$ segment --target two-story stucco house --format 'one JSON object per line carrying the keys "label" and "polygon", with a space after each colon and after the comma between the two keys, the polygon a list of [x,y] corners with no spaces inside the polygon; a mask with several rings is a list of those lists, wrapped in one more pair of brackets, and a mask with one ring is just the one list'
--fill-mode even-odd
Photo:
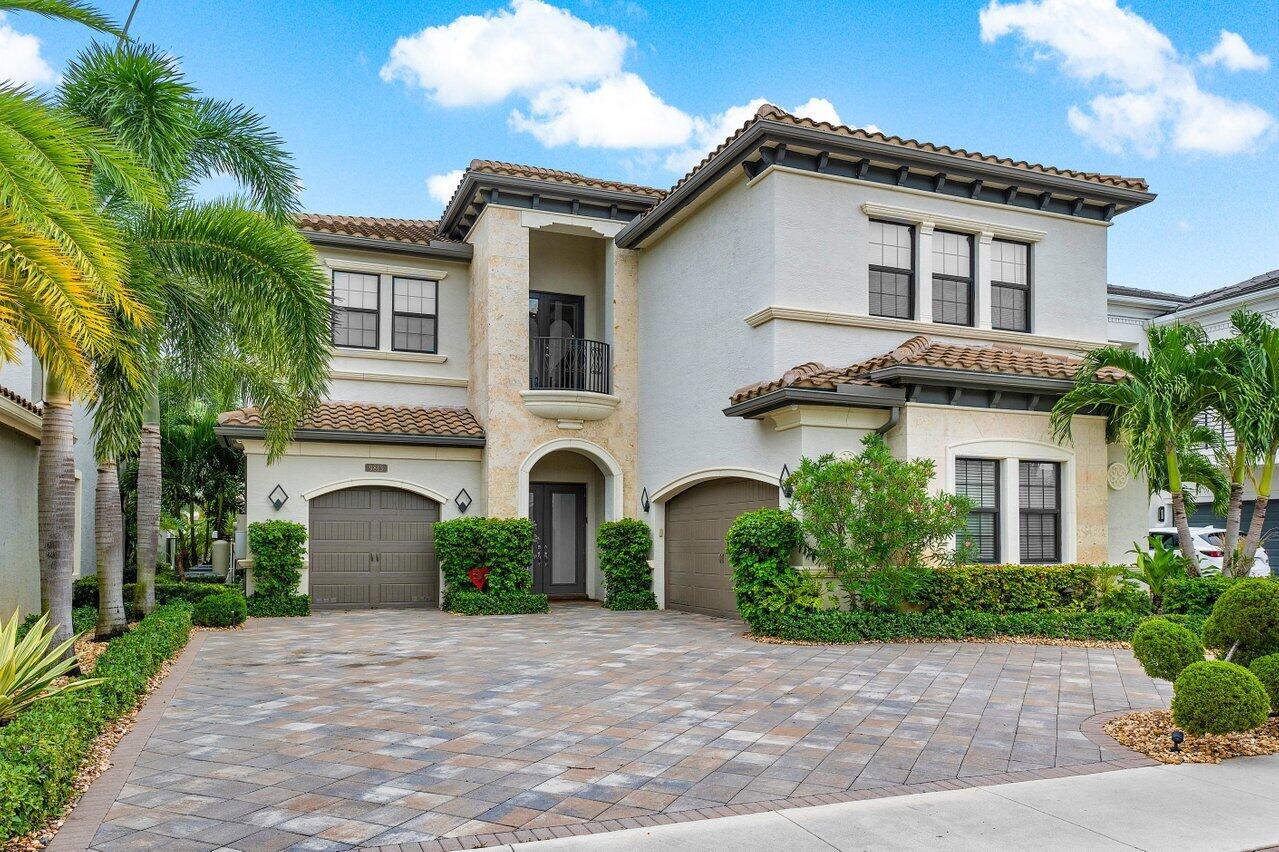
{"label": "two-story stucco house", "polygon": [[1142,180],[1036,165],[810,121],[767,106],[668,191],[537,168],[474,160],[438,222],[305,215],[299,220],[331,275],[335,313],[331,399],[312,414],[283,458],[267,465],[259,417],[252,409],[225,413],[219,430],[248,452],[248,519],[288,518],[310,527],[309,589],[317,608],[435,605],[440,585],[431,547],[431,523],[466,513],[530,516],[539,534],[533,569],[536,590],[562,596],[602,596],[592,537],[599,522],[626,516],[644,518],[654,529],[655,591],[665,606],[721,615],[735,611],[722,540],[739,512],[786,503],[778,478],[807,455],[857,450],[864,435],[880,431],[897,454],[934,460],[938,486],[968,494],[979,504],[968,524],[983,559],[994,562],[1100,561],[1120,557],[1147,522],[1146,488],[1126,477],[1119,448],[1107,447],[1101,418],[1078,417],[1072,446],[1053,442],[1046,412],[1072,381],[1078,353],[1107,342],[1106,234],[1115,216],[1153,200]]}

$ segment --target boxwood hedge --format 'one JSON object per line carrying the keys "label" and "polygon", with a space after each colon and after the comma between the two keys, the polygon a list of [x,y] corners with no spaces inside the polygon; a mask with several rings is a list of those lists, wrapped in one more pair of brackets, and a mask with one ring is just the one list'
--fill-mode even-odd
{"label": "boxwood hedge", "polygon": [[1120,611],[997,613],[971,611],[882,613],[865,611],[827,610],[794,614],[762,613],[749,623],[756,635],[783,639],[836,644],[874,641],[935,640],[1030,636],[1060,639],[1129,641],[1144,616]]}

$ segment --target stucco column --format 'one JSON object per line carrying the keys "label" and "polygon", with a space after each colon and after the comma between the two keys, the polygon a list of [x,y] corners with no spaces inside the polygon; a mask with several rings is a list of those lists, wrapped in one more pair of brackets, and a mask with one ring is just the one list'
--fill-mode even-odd
{"label": "stucco column", "polygon": [[999,499],[1000,547],[999,562],[1006,564],[1020,564],[1020,534],[1019,463],[1017,458],[1000,458]]}
{"label": "stucco column", "polygon": [[985,231],[980,233],[974,242],[976,254],[975,259],[975,325],[979,328],[992,328],[991,291],[991,243],[993,236],[992,232]]}
{"label": "stucco column", "polygon": [[923,322],[932,322],[932,239],[935,225],[931,222],[921,222],[916,230],[916,281],[915,300],[916,320]]}

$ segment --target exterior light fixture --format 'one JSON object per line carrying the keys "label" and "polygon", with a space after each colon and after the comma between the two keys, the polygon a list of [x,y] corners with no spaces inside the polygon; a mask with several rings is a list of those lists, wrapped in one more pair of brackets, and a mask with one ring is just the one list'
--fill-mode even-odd
{"label": "exterior light fixture", "polygon": [[642,509],[645,513],[649,512],[651,504],[651,500],[646,488],[645,486],[640,497],[640,502]]}
{"label": "exterior light fixture", "polygon": [[1181,730],[1174,730],[1171,734],[1171,738],[1173,745],[1171,750],[1174,752],[1180,752],[1181,748],[1180,747],[1184,740],[1185,736]]}
{"label": "exterior light fixture", "polygon": [[1162,524],[1166,523],[1166,507],[1160,506],[1158,509],[1158,523]]}
{"label": "exterior light fixture", "polygon": [[455,503],[460,513],[465,514],[472,502],[471,497],[464,487],[462,488],[455,498]]}
{"label": "exterior light fixture", "polygon": [[287,502],[288,498],[287,493],[278,483],[267,497],[277,512]]}
{"label": "exterior light fixture", "polygon": [[779,483],[783,496],[788,499],[792,497],[793,493],[793,488],[789,482],[791,474],[788,465],[784,464],[779,477]]}

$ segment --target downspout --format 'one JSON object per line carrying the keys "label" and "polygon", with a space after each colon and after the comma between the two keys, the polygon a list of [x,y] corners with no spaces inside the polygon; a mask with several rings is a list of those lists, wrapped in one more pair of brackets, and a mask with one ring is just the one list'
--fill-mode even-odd
{"label": "downspout", "polygon": [[890,410],[889,416],[885,423],[875,429],[875,433],[881,436],[885,435],[898,425],[900,419],[901,407],[894,405]]}

